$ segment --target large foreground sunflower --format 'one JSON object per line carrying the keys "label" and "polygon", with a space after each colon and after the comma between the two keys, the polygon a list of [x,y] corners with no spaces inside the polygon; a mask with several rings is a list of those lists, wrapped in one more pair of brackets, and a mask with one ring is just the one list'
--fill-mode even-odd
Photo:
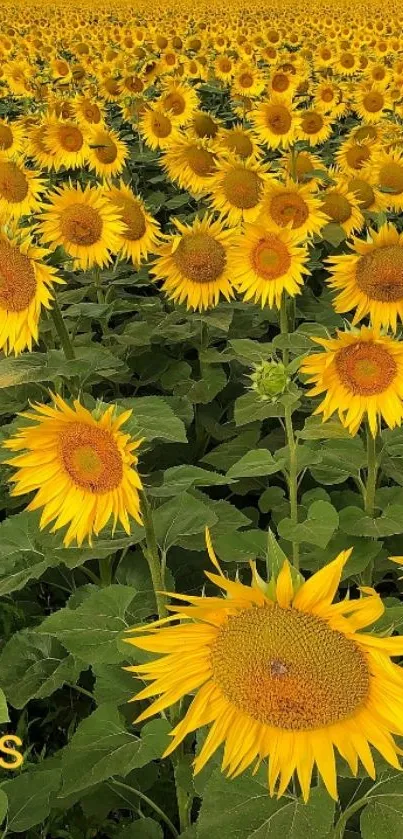
{"label": "large foreground sunflower", "polygon": [[403,233],[399,234],[392,224],[384,224],[378,232],[370,230],[367,241],[354,237],[350,245],[354,253],[335,256],[327,259],[331,266],[331,275],[330,286],[338,293],[333,303],[337,313],[342,313],[355,309],[353,324],[357,323],[369,314],[374,327],[390,327],[396,332],[397,318],[403,321]]}
{"label": "large foreground sunflower", "polygon": [[4,234],[0,234],[0,348],[7,354],[12,351],[17,355],[25,349],[32,350],[33,341],[37,342],[40,315],[42,306],[49,309],[52,296],[52,284],[64,282],[56,276],[56,270],[42,261],[48,252],[36,246],[28,235],[23,238],[9,238]]}
{"label": "large foreground sunflower", "polygon": [[252,586],[228,580],[222,573],[210,545],[210,556],[219,573],[207,573],[207,577],[226,593],[226,597],[173,596],[185,602],[184,606],[171,606],[173,626],[160,626],[160,622],[133,630],[137,634],[127,642],[148,652],[160,654],[158,658],[128,669],[149,683],[134,699],[153,699],[138,719],[143,720],[166,709],[187,694],[196,694],[185,716],[172,731],[172,741],[164,755],[171,753],[189,733],[205,725],[212,726],[193,765],[198,773],[219,746],[224,745],[222,769],[233,777],[268,757],[268,785],[271,794],[283,795],[296,771],[304,799],[308,800],[314,763],[330,795],[337,799],[336,748],[356,776],[360,759],[371,778],[375,775],[371,744],[396,768],[398,749],[392,735],[403,733],[401,706],[403,673],[390,657],[403,655],[403,638],[378,637],[361,631],[383,614],[383,603],[374,589],[367,589],[359,599],[347,599],[333,604],[344,566],[351,552],[345,551],[301,585],[294,584],[289,564],[286,560],[275,583],[264,584],[254,569]]}
{"label": "large foreground sunflower", "polygon": [[230,247],[233,241],[235,230],[226,229],[221,221],[214,221],[211,215],[206,214],[203,219],[196,219],[191,227],[174,218],[177,233],[166,237],[166,242],[158,248],[159,257],[153,269],[156,278],[163,281],[163,290],[167,293],[169,298],[181,302],[186,301],[187,308],[204,309],[217,305],[221,294],[228,300],[234,296],[229,263]]}
{"label": "large foreground sunflower", "polygon": [[309,382],[314,385],[308,395],[313,396],[326,394],[314,413],[322,413],[324,422],[337,410],[342,423],[352,435],[356,434],[365,416],[367,416],[372,435],[376,435],[380,418],[384,419],[389,428],[400,426],[403,418],[403,344],[387,336],[381,336],[377,330],[363,326],[360,331],[344,332],[338,330],[335,338],[311,338],[324,348],[325,352],[312,354],[303,361],[301,371],[309,375]]}
{"label": "large foreground sunflower", "polygon": [[117,416],[113,404],[100,414],[91,413],[76,400],[72,409],[59,395],[54,395],[54,406],[39,404],[20,415],[31,422],[3,444],[6,448],[18,454],[5,462],[17,469],[11,480],[15,485],[11,494],[16,497],[34,491],[36,493],[27,510],[43,509],[40,524],[41,529],[53,522],[52,533],[69,524],[64,540],[66,547],[74,541],[81,545],[86,537],[91,541],[92,533],[98,534],[113,516],[113,530],[119,520],[126,532],[130,533],[129,514],[141,524],[139,508],[139,491],[142,486],[136,469],[137,458],[134,453],[142,441],[132,439],[120,429],[131,414],[130,409]]}

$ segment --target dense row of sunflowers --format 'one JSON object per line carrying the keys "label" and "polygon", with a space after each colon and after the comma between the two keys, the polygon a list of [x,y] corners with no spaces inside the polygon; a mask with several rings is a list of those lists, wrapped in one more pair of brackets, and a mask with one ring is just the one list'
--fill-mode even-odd
{"label": "dense row of sunflowers", "polygon": [[[133,20],[126,7],[68,10],[58,7],[51,11],[15,9],[15,24],[4,10],[0,41],[0,89],[10,113],[0,119],[0,345],[6,355],[28,352],[39,342],[42,309],[55,310],[57,289],[62,302],[67,272],[92,272],[100,288],[103,268],[124,261],[150,270],[149,294],[161,293],[171,304],[200,312],[236,298],[276,310],[286,332],[293,319],[293,306],[311,272],[315,249],[324,244],[326,278],[336,313],[345,315],[345,329],[315,341],[321,348],[302,359],[299,371],[325,422],[335,414],[353,436],[366,424],[373,441],[383,420],[391,430],[403,421],[403,346],[399,336],[403,312],[403,236],[400,215],[403,205],[403,44],[399,19],[377,14],[370,18],[325,10],[305,21],[302,11],[289,23],[287,9],[274,17],[262,3],[254,15],[234,10],[223,27],[222,11],[196,19],[183,8],[174,19],[170,10],[153,21],[145,9]],[[403,654],[403,640],[361,632],[383,614],[383,602],[375,589],[365,585],[359,598],[334,602],[348,550],[306,581],[285,561],[276,579],[264,583],[253,566],[251,586],[229,581],[220,568],[207,533],[208,551],[216,572],[206,574],[226,597],[172,596],[184,602],[154,624],[142,628],[129,643],[162,656],[131,669],[149,684],[135,698],[153,700],[139,719],[164,711],[188,693],[196,694],[184,718],[175,726],[168,754],[191,732],[209,723],[210,731],[196,759],[197,772],[223,743],[223,767],[232,777],[269,757],[269,791],[283,795],[295,770],[304,799],[308,800],[315,763],[330,795],[337,798],[335,748],[356,774],[360,760],[371,777],[375,771],[370,745],[396,768],[400,752],[393,735],[402,736],[402,670],[390,660]],[[111,519],[130,533],[130,516],[142,524],[142,484],[137,470],[139,441],[123,430],[131,411],[90,412],[77,398],[72,405],[52,393],[53,404],[37,404],[24,414],[19,431],[6,441],[14,496],[35,492],[28,510],[42,510],[40,527],[63,531],[66,546],[96,537]],[[158,220],[137,189],[133,151],[157,159],[163,178],[188,195],[193,211]]]}

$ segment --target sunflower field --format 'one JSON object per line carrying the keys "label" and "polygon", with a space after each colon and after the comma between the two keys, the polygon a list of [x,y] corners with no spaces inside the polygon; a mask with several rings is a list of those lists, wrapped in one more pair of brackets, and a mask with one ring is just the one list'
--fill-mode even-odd
{"label": "sunflower field", "polygon": [[0,17],[0,839],[402,839],[403,825],[403,15],[399,3],[289,0],[147,2],[137,0],[3,0]]}

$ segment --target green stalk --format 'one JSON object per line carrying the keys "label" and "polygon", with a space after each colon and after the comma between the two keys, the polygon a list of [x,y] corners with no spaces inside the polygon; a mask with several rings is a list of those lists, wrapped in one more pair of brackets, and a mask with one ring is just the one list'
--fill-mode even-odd
{"label": "green stalk", "polygon": [[364,807],[367,802],[368,804],[368,797],[364,796],[364,797],[356,801],[348,807],[346,809],[341,815],[333,830],[329,835],[329,839],[343,839],[345,832],[347,823],[353,814]]}
{"label": "green stalk", "polygon": [[[285,408],[285,422],[286,438],[289,451],[289,469],[287,477],[289,493],[290,511],[290,517],[293,525],[298,524],[298,473],[297,450],[297,443],[294,432],[292,420],[292,407],[288,404]],[[287,298],[285,293],[283,293],[280,309],[280,328],[282,336],[288,336],[288,331],[289,327],[287,309]],[[299,544],[292,542],[293,564],[297,570],[299,567]],[[283,349],[283,363],[286,368],[289,363],[289,349]]]}
{"label": "green stalk", "polygon": [[[364,508],[366,515],[372,519],[374,518],[376,488],[378,468],[376,453],[376,436],[374,438],[368,424],[367,429],[367,478],[365,486],[364,499]],[[364,570],[361,576],[362,585],[372,585],[373,580],[374,562],[372,559]]]}
{"label": "green stalk", "polygon": [[65,324],[59,304],[56,297],[53,299],[53,305],[50,311],[53,321],[56,330],[64,353],[67,360],[72,360],[75,358],[75,354],[73,346]]}
{"label": "green stalk", "polygon": [[[109,784],[112,788],[117,787],[126,791],[132,793],[149,806],[161,819],[165,823],[173,837],[178,838],[179,834],[175,827],[169,818],[159,806],[151,799],[141,791],[122,782],[112,779]],[[128,804],[127,799],[121,796]]]}
{"label": "green stalk", "polygon": [[[288,324],[287,301],[287,297],[285,292],[284,292],[281,299],[280,312],[280,330],[282,335],[288,337]],[[289,352],[288,348],[284,348],[282,352],[284,367],[288,366],[289,360]]]}

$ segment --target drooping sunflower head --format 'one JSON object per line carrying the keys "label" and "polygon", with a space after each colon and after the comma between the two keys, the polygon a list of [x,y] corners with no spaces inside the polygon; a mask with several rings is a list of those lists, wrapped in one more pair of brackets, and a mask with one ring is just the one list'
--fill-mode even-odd
{"label": "drooping sunflower head", "polygon": [[382,417],[390,429],[401,425],[403,418],[403,391],[401,385],[401,379],[403,372],[403,344],[387,336],[381,336],[379,331],[363,326],[360,331],[341,332],[337,330],[337,337],[332,339],[312,339],[324,348],[325,352],[313,354],[304,360],[301,370],[309,376],[308,381],[314,385],[309,395],[314,396],[325,393],[324,397],[314,413],[322,413],[325,422],[336,410],[342,423],[352,435],[356,434],[365,417],[367,417],[372,434],[375,438]]}
{"label": "drooping sunflower head", "polygon": [[122,181],[118,187],[112,187],[108,193],[108,197],[114,209],[118,214],[124,225],[124,230],[119,236],[121,247],[121,256],[132,261],[135,266],[139,267],[142,261],[148,257],[149,253],[153,251],[158,241],[159,224],[147,211],[141,199],[130,190]]}
{"label": "drooping sunflower head", "polygon": [[177,233],[167,237],[167,241],[158,248],[159,256],[153,269],[154,274],[158,280],[163,280],[163,291],[172,299],[179,303],[186,302],[187,307],[196,310],[206,309],[217,305],[221,294],[228,300],[234,295],[229,264],[229,257],[235,231],[224,227],[222,222],[214,220],[208,213],[203,219],[196,219],[192,226],[187,226],[175,219]]}
{"label": "drooping sunflower head", "polygon": [[210,202],[213,208],[222,214],[227,216],[230,224],[236,224],[243,220],[253,221],[257,217],[260,211],[265,185],[270,181],[271,177],[268,173],[269,167],[253,160],[241,160],[234,155],[228,155],[225,159],[221,159],[217,164],[217,172],[211,179],[209,187],[210,197]]}
{"label": "drooping sunflower head", "polygon": [[11,480],[15,485],[12,491],[12,496],[20,496],[32,491],[36,493],[27,509],[32,510],[43,509],[40,524],[41,529],[53,522],[52,533],[69,525],[63,541],[66,546],[76,541],[79,546],[88,537],[90,544],[93,533],[97,535],[113,516],[113,531],[119,520],[127,533],[130,533],[129,515],[141,524],[139,505],[139,491],[142,486],[136,469],[137,459],[135,452],[141,443],[122,431],[121,427],[129,418],[133,411],[126,411],[117,416],[114,404],[102,412],[91,413],[76,400],[72,408],[58,395],[53,395],[54,406],[39,404],[21,415],[30,422],[3,444],[17,455],[5,461],[16,470]]}
{"label": "drooping sunflower head", "polygon": [[211,183],[212,176],[216,170],[216,150],[215,141],[207,138],[198,138],[181,134],[172,142],[163,154],[162,164],[170,179],[178,184],[182,189],[186,189],[197,198],[205,194]]}
{"label": "drooping sunflower head", "polygon": [[366,241],[354,237],[350,245],[353,253],[329,258],[331,269],[330,287],[338,292],[334,302],[335,310],[340,313],[355,309],[353,324],[357,323],[369,314],[374,328],[389,327],[396,331],[397,319],[403,320],[403,237],[392,224],[384,224],[378,232],[371,230]]}
{"label": "drooping sunflower head", "polygon": [[195,772],[199,772],[219,746],[224,743],[223,771],[233,776],[268,759],[268,791],[281,797],[296,771],[305,801],[309,798],[312,774],[315,763],[330,795],[337,799],[335,748],[357,775],[359,758],[372,778],[375,772],[369,744],[373,744],[393,766],[398,767],[398,748],[391,734],[403,732],[399,692],[403,679],[401,671],[389,658],[403,653],[402,638],[381,638],[358,631],[373,623],[384,611],[380,596],[372,589],[366,589],[361,598],[333,603],[342,573],[351,551],[344,551],[305,582],[293,576],[287,560],[276,578],[266,585],[253,567],[252,587],[225,578],[208,538],[209,554],[218,573],[207,572],[207,578],[224,591],[225,597],[190,597],[173,594],[183,605],[170,606],[172,626],[156,624],[131,630],[134,635],[128,642],[159,657],[128,669],[150,684],[134,696],[135,701],[153,698],[138,719],[143,720],[161,711],[187,693],[195,694],[188,711],[172,732],[172,741],[165,753],[170,754],[188,734],[207,724],[211,730],[195,761]]}
{"label": "drooping sunflower head", "polygon": [[207,111],[200,110],[193,113],[188,129],[199,139],[214,139],[219,132],[220,127],[215,117]]}
{"label": "drooping sunflower head", "polygon": [[334,179],[335,183],[322,192],[322,196],[321,210],[327,217],[328,221],[333,222],[341,226],[348,237],[353,232],[361,230],[364,224],[364,218],[360,209],[358,200],[354,192],[350,192],[344,179],[331,173]]}

